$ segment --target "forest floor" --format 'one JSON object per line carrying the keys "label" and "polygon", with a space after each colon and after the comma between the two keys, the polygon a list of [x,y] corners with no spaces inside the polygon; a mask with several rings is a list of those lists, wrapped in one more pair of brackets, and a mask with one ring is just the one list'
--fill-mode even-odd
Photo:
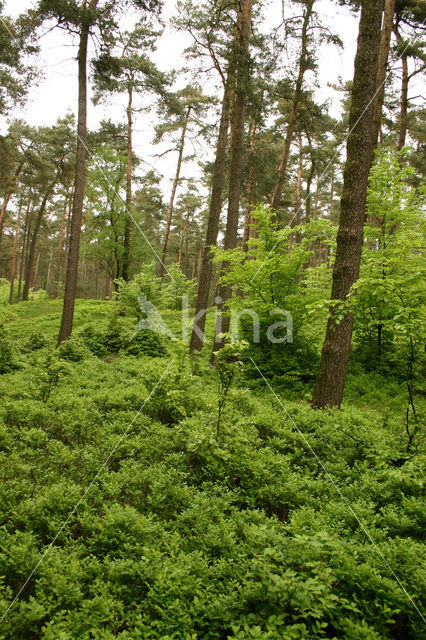
{"label": "forest floor", "polygon": [[[252,366],[243,367],[230,390],[221,424],[217,427],[218,395],[217,373],[208,367],[208,351],[194,363],[187,355],[187,345],[163,338],[160,345],[151,340],[137,352],[127,346],[135,324],[133,318],[117,318],[115,329],[109,328],[112,302],[77,301],[74,335],[69,344],[54,352],[61,311],[61,301],[37,300],[15,305],[5,334],[13,350],[10,370],[0,376],[0,619],[0,638],[61,640],[82,639],[229,640],[257,638],[295,640],[327,638],[419,640],[424,632],[421,613],[425,595],[424,547],[425,513],[422,490],[422,462],[419,438],[415,438],[408,454],[405,427],[405,389],[396,379],[356,369],[349,376],[342,410],[317,411],[308,406],[313,384],[271,376],[265,382]],[[169,309],[162,315],[169,326],[179,332],[177,312]]]}

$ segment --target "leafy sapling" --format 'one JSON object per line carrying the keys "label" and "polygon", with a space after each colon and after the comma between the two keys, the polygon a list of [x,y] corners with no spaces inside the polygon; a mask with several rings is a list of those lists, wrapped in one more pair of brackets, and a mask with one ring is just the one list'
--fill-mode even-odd
{"label": "leafy sapling", "polygon": [[241,358],[243,352],[247,349],[248,345],[247,341],[234,341],[232,337],[229,333],[225,333],[218,336],[224,340],[225,344],[219,351],[215,352],[215,360],[218,390],[218,411],[216,427],[218,435],[220,432],[220,427],[228,393],[238,371],[242,368],[244,364]]}
{"label": "leafy sapling", "polygon": [[59,359],[53,354],[48,354],[44,364],[43,370],[38,379],[40,390],[40,399],[45,403],[47,402],[52,392],[58,385],[63,378],[70,373],[70,368],[67,363],[64,362]]}

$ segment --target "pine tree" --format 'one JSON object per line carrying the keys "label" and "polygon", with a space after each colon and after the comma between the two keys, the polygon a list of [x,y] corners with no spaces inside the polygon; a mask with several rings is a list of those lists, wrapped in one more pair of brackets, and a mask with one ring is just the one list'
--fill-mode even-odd
{"label": "pine tree", "polygon": [[313,406],[322,408],[331,405],[340,406],[345,383],[350,352],[353,327],[353,315],[345,309],[345,302],[351,287],[357,280],[360,266],[368,177],[373,158],[374,144],[373,135],[374,97],[376,90],[377,69],[383,8],[383,3],[376,0],[363,0],[362,5],[353,84],[352,88],[346,163],[344,173],[344,181],[331,295],[332,304],[322,351],[321,362],[312,401]]}

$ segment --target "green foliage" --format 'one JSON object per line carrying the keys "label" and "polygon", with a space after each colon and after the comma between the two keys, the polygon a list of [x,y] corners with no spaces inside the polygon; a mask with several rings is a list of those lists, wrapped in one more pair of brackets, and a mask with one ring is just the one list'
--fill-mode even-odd
{"label": "green foliage", "polygon": [[[405,437],[397,413],[404,405],[398,379],[353,370],[348,382],[353,403],[340,410],[318,412],[302,401],[289,401],[285,383],[278,390],[291,421],[261,379],[248,381],[239,363],[247,352],[232,342],[224,353],[224,389],[232,378],[226,397],[226,416],[216,434],[217,372],[205,366],[195,376],[179,342],[169,341],[170,358],[131,357],[121,351],[117,357],[66,362],[45,348],[27,353],[22,368],[0,376],[0,578],[0,617],[46,550],[45,557],[0,626],[0,640],[36,638],[84,639],[89,638],[203,638],[210,640],[251,638],[344,639],[422,638],[422,621],[378,553],[379,549],[420,609],[426,597],[422,559],[424,527],[423,488],[423,458],[414,446],[407,455]],[[59,302],[17,304],[17,319],[7,327],[18,347],[35,331],[54,339],[60,319]],[[94,327],[101,336],[106,332],[113,302],[77,301],[76,322],[81,328]],[[122,332],[132,327],[132,319],[119,318]],[[335,487],[340,489],[354,511],[348,509]],[[376,544],[365,535],[361,521]],[[233,366],[243,374],[232,376]]]}
{"label": "green foliage", "polygon": [[47,356],[41,373],[37,380],[37,383],[40,388],[40,397],[43,402],[47,402],[52,392],[58,385],[61,381],[69,372],[69,368],[65,362],[61,362],[54,354],[49,353]]}
{"label": "green foliage", "polygon": [[128,355],[140,356],[143,355],[151,357],[163,357],[167,354],[167,350],[165,347],[160,335],[157,333],[148,329],[143,329],[138,331],[129,343],[125,350]]}
{"label": "green foliage", "polygon": [[25,344],[25,349],[29,351],[33,351],[41,349],[48,345],[48,340],[46,335],[41,332],[33,332],[30,336]]}
{"label": "green foliage", "polygon": [[92,354],[99,357],[103,357],[112,354],[117,354],[121,349],[126,347],[130,337],[124,327],[119,325],[114,315],[106,327],[101,327],[90,324],[83,329],[78,335]]}
{"label": "green foliage", "polygon": [[409,181],[414,171],[405,165],[404,154],[400,157],[381,151],[371,172],[367,203],[367,213],[369,221],[365,231],[366,241],[364,247],[360,277],[354,288],[354,304],[358,342],[362,349],[365,361],[372,367],[387,364],[411,337],[419,346],[423,344],[424,337],[421,332],[424,294],[424,281],[423,252],[425,228],[425,220],[422,212],[425,202],[425,187],[413,188]]}
{"label": "green foliage", "polygon": [[158,308],[163,308],[180,310],[182,306],[182,296],[188,296],[188,304],[195,292],[195,283],[188,279],[182,271],[179,265],[168,265],[164,283],[156,272],[156,265],[152,263],[143,265],[142,270],[138,273],[128,282],[121,279],[117,280],[118,291],[117,296],[118,304],[120,309],[135,316],[139,320],[145,317],[145,312],[139,299],[142,294],[149,303]]}
{"label": "green foliage", "polygon": [[0,326],[2,325],[10,319],[12,315],[11,308],[8,304],[10,288],[10,284],[6,278],[0,278]]}
{"label": "green foliage", "polygon": [[215,352],[215,365],[217,377],[218,393],[218,413],[216,427],[217,433],[219,434],[222,417],[226,402],[227,396],[237,373],[244,365],[241,359],[243,353],[247,348],[249,344],[245,341],[237,341],[233,340],[231,335],[225,333],[218,336],[224,340],[224,346],[217,352]]}
{"label": "green foliage", "polygon": [[360,277],[353,289],[353,307],[355,312],[356,330],[355,354],[366,368],[381,371],[391,370],[407,387],[406,427],[409,449],[418,430],[418,417],[415,404],[420,389],[422,373],[426,362],[424,346],[426,340],[424,303],[425,295],[424,245],[425,231],[424,207],[425,203],[425,185],[414,188],[409,182],[414,172],[405,162],[405,150],[398,156],[380,150],[371,172],[367,203],[368,224],[365,232],[366,240],[363,252]]}
{"label": "green foliage", "polygon": [[196,290],[196,283],[187,278],[178,264],[171,264],[167,266],[167,273],[165,277],[166,281],[163,285],[163,295],[162,304],[166,306],[169,309],[181,310],[182,308],[183,296],[187,296],[188,301],[188,305],[190,305],[195,294]]}
{"label": "green foliage", "polygon": [[[230,251],[215,250],[215,261],[229,260],[230,267],[220,280],[243,292],[243,296],[235,295],[228,305],[234,312],[240,314],[239,327],[242,337],[250,343],[250,354],[266,376],[287,376],[288,383],[296,382],[297,391],[299,381],[307,382],[313,379],[324,332],[326,312],[316,312],[314,316],[310,315],[312,305],[322,303],[328,298],[331,281],[331,269],[325,265],[311,267],[312,247],[317,240],[334,247],[336,230],[333,224],[325,220],[318,220],[293,228],[280,229],[273,213],[260,205],[253,212],[253,216],[257,221],[258,237],[250,239],[248,253],[242,253],[239,249]],[[254,311],[259,319],[259,336],[254,341],[253,319],[245,313],[246,309]],[[273,339],[284,339],[281,343],[271,342],[268,330],[276,323],[283,323],[272,330]],[[301,240],[289,252],[290,238],[299,235]],[[250,364],[248,370],[257,377],[257,372]],[[288,313],[295,319],[290,328]]]}
{"label": "green foliage", "polygon": [[16,368],[17,368],[16,355],[15,351],[4,329],[0,325],[0,374],[4,374]]}
{"label": "green foliage", "polygon": [[71,337],[63,342],[57,351],[59,358],[72,362],[79,362],[89,357],[90,356],[90,352],[81,338],[77,337]]}
{"label": "green foliage", "polygon": [[134,316],[139,320],[144,317],[144,312],[140,304],[139,298],[142,294],[149,302],[158,307],[161,307],[163,302],[163,295],[161,287],[161,279],[156,273],[156,267],[154,263],[149,264],[144,264],[142,268],[130,281],[126,282],[122,279],[117,280],[117,298],[119,307],[125,312]]}

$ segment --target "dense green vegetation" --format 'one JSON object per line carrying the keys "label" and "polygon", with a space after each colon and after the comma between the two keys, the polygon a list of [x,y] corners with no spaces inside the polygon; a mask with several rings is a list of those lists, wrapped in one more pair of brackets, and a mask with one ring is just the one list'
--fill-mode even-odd
{"label": "dense green vegetation", "polygon": [[[241,366],[228,393],[219,432],[217,428],[218,392],[217,375],[201,357],[194,365],[179,342],[159,337],[165,350],[163,357],[126,354],[134,318],[117,316],[113,302],[77,301],[74,337],[54,353],[61,304],[40,298],[13,306],[1,341],[2,357],[11,346],[10,371],[0,376],[1,508],[2,611],[37,567],[1,626],[1,639],[145,638],[164,639],[280,638],[420,639],[422,620],[383,560],[383,556],[419,609],[424,597],[424,571],[420,562],[424,527],[420,438],[415,439],[408,454],[405,427],[406,391],[397,379],[354,368],[348,378],[346,400],[342,410],[314,411],[300,396],[310,397],[312,384],[277,375],[272,381],[282,407],[260,377],[251,375],[248,364]],[[162,312],[171,329],[179,333],[175,310]]]}
{"label": "dense green vegetation", "polygon": [[426,143],[424,92],[426,9],[425,0],[196,0],[0,0],[0,640],[388,640],[425,639],[424,492],[424,439],[426,344],[424,256]]}

